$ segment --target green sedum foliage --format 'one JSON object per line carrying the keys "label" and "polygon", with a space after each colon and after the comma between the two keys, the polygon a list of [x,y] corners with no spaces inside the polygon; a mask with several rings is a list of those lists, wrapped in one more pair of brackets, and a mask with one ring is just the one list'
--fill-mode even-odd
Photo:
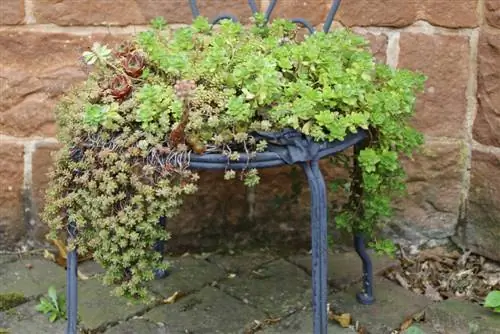
{"label": "green sedum foliage", "polygon": [[[250,157],[266,149],[266,143],[256,140],[252,134],[256,131],[279,131],[285,128],[293,128],[320,141],[340,140],[360,128],[368,130],[370,134],[351,178],[341,187],[351,195],[342,213],[337,217],[337,224],[348,230],[372,233],[377,223],[391,214],[390,197],[404,190],[404,173],[399,161],[401,154],[408,155],[422,143],[422,136],[407,123],[414,113],[415,93],[423,87],[424,77],[406,70],[397,70],[375,62],[366,41],[348,30],[336,30],[327,34],[320,32],[304,39],[298,39],[296,25],[284,20],[275,20],[269,25],[263,24],[263,16],[259,13],[250,28],[228,21],[213,29],[205,18],[197,18],[192,25],[174,31],[161,19],[154,20],[152,29],[112,50],[96,44],[82,59],[93,67],[85,84],[76,88],[61,101],[56,111],[59,128],[59,139],[65,146],[58,153],[44,216],[51,229],[52,238],[65,231],[68,219],[76,223],[78,235],[71,245],[84,254],[90,252],[107,270],[103,281],[117,285],[117,294],[138,297],[147,296],[143,282],[153,279],[153,268],[162,266],[159,254],[151,251],[155,241],[171,237],[157,223],[160,216],[172,217],[177,214],[185,196],[195,192],[198,175],[187,169],[190,153],[223,153],[233,160],[245,152]],[[255,186],[259,181],[258,171],[249,169],[239,175],[247,186]],[[225,179],[235,178],[237,174],[229,168],[224,175]]]}

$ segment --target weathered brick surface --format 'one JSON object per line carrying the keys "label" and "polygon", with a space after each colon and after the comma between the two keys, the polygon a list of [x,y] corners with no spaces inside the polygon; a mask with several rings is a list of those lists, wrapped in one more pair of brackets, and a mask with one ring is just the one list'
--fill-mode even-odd
{"label": "weathered brick surface", "polygon": [[418,19],[427,21],[433,25],[453,28],[470,27],[476,27],[479,21],[477,9],[478,4],[478,0],[425,0],[423,1],[415,1],[421,5],[418,7],[417,16]]}
{"label": "weathered brick surface", "polygon": [[[52,23],[65,26],[74,25],[112,25],[147,24],[155,17],[162,16],[170,23],[191,23],[192,15],[187,1],[181,0],[170,0],[166,1],[150,0],[139,1],[125,0],[111,0],[89,1],[84,4],[79,0],[56,1],[52,0],[34,0],[35,8],[35,16],[38,23]],[[201,14],[211,19],[222,12],[233,14],[242,21],[247,21],[252,14],[246,0],[238,0],[229,2],[217,0],[204,0],[197,2]]]}
{"label": "weathered brick surface", "polygon": [[23,145],[0,140],[0,249],[11,248],[22,237],[25,232],[25,226],[23,220],[23,181],[24,159],[24,147]]}
{"label": "weathered brick surface", "polygon": [[400,50],[399,67],[417,70],[428,76],[424,93],[419,96],[417,103],[417,111],[414,124],[417,128],[432,136],[460,137],[464,136],[466,112],[466,91],[469,72],[469,59],[468,38],[464,36],[429,35],[412,33],[402,33],[400,37]]}
{"label": "weathered brick surface", "polygon": [[[307,1],[301,0],[287,0],[285,1],[278,1],[276,6],[273,11],[271,18],[286,18],[290,19],[299,17],[305,19],[313,25],[323,24],[327,14],[329,8],[324,0],[311,0]],[[264,8],[262,10],[264,11],[268,8]]]}
{"label": "weathered brick surface", "polygon": [[335,18],[347,26],[379,26],[400,27],[410,25],[415,21],[416,4],[415,1],[385,0],[383,1],[360,0],[356,1],[343,1]]}
{"label": "weathered brick surface", "polygon": [[24,0],[2,0],[0,3],[0,25],[7,25],[22,24],[24,19]]}
{"label": "weathered brick surface", "polygon": [[483,30],[480,35],[478,57],[478,111],[473,128],[473,136],[476,141],[486,145],[492,145],[500,147],[500,73],[500,34],[490,34]]}
{"label": "weathered brick surface", "polygon": [[406,160],[404,166],[408,176],[408,196],[400,199],[395,202],[396,211],[394,220],[397,225],[411,232],[406,235],[409,239],[426,239],[445,238],[453,235],[458,218],[461,201],[462,178],[465,171],[466,148],[464,143],[456,142],[445,143],[437,142],[428,142],[419,154],[415,154],[413,161]]}
{"label": "weathered brick surface", "polygon": [[25,228],[23,220],[23,181],[24,159],[24,145],[17,144],[0,140],[0,234],[0,248],[7,248],[13,246],[21,237],[25,233]]}
{"label": "weathered brick surface", "polygon": [[485,16],[487,24],[497,28],[500,28],[500,1],[498,0],[485,0]]}
{"label": "weathered brick surface", "polygon": [[467,248],[494,260],[500,261],[500,254],[498,242],[500,236],[500,155],[498,154],[473,151],[472,155],[471,178],[470,190],[468,200],[467,221],[459,230],[459,236],[462,242]]}
{"label": "weathered brick surface", "polygon": [[45,204],[45,194],[49,181],[49,176],[48,174],[53,165],[53,160],[52,153],[56,151],[60,146],[57,144],[39,144],[33,153],[32,158],[32,201],[33,217],[35,225],[32,226],[33,232],[33,236],[38,240],[44,240],[47,229],[47,225],[40,221],[40,216]]}
{"label": "weathered brick surface", "polygon": [[367,34],[361,34],[369,41],[371,50],[376,60],[382,63],[386,63],[386,56],[388,39],[387,36],[382,34],[378,35],[370,33],[365,33]]}
{"label": "weathered brick surface", "polygon": [[109,42],[114,39],[109,35],[98,35],[80,36],[58,33],[17,32],[1,31],[0,36],[0,44],[2,48],[0,60],[0,95],[2,99],[0,106],[0,134],[19,136],[55,136],[55,128],[53,108],[58,98],[74,84],[84,79],[86,74],[80,69],[78,56],[95,41]]}
{"label": "weathered brick surface", "polygon": [[477,0],[425,0],[421,1],[413,0],[402,1],[398,0],[384,0],[380,1],[364,0],[358,0],[356,1],[343,1],[340,7],[337,20],[348,26],[375,26],[402,27],[410,25],[419,20],[424,20],[434,25],[453,28],[464,27],[475,27],[478,23],[478,16],[476,10],[477,4]]}

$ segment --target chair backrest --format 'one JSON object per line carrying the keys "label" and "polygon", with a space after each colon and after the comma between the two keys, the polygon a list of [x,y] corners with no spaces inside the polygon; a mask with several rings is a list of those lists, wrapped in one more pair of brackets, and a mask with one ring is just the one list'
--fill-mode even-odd
{"label": "chair backrest", "polygon": [[[325,22],[323,26],[323,32],[328,32],[329,31],[336,13],[340,5],[341,0],[332,0],[332,2],[326,18]],[[314,33],[315,29],[313,25],[305,19],[301,18],[292,18],[291,21],[301,25],[308,29],[309,33]],[[212,24],[216,24],[225,19],[229,19],[237,23],[238,18],[231,14],[221,14],[212,20]],[[269,20],[275,7],[279,0],[271,0],[265,12],[266,21],[270,21]],[[188,0],[192,12],[193,18],[195,18],[201,15],[197,5],[197,0]],[[248,4],[253,14],[258,13],[258,8],[255,0],[248,0]]]}

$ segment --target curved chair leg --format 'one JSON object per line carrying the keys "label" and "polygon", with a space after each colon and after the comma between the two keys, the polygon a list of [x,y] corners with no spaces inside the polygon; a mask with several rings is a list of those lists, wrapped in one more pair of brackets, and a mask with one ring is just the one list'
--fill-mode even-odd
{"label": "curved chair leg", "polygon": [[[78,264],[77,257],[77,250],[75,249],[67,253],[67,320],[68,318],[66,334],[77,334],[77,317],[78,295],[77,268]],[[75,239],[76,234],[76,227],[74,222],[70,222],[68,228],[68,236],[69,240]]]}
{"label": "curved chair leg", "polygon": [[302,164],[302,166],[308,179],[311,195],[311,223],[312,245],[312,276],[313,302],[312,300],[314,319],[313,317],[314,334],[326,334],[328,321],[327,308],[327,295],[328,291],[327,286],[327,196],[325,183],[317,161],[312,161]]}
{"label": "curved chair leg", "polygon": [[358,302],[362,304],[367,305],[373,304],[375,300],[373,294],[373,274],[372,263],[369,255],[366,250],[364,237],[360,234],[354,234],[354,245],[357,253],[362,260],[363,276],[363,291],[356,295]]}
{"label": "curved chair leg", "polygon": [[[165,241],[161,240],[162,241],[157,241],[154,246],[154,251],[160,252],[162,256],[162,260],[163,259],[165,248]],[[160,279],[164,278],[170,274],[167,270],[158,269],[154,269],[155,280],[156,279]],[[166,217],[160,217],[159,222],[160,226],[161,225],[164,229],[166,225]]]}

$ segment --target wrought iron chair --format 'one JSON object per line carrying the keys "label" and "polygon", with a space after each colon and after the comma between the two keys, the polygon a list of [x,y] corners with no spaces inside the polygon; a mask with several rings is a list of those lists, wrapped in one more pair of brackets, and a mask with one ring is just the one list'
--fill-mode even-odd
{"label": "wrought iron chair", "polygon": [[[295,131],[275,134],[289,146],[297,145],[307,148],[307,152],[313,152],[307,156],[294,156],[286,158],[281,154],[272,151],[259,153],[249,161],[248,157],[242,153],[240,160],[228,162],[228,157],[222,154],[190,155],[190,168],[198,170],[224,170],[228,168],[239,170],[246,168],[265,168],[281,166],[288,164],[297,164],[301,166],[307,178],[311,193],[311,224],[312,246],[312,282],[313,298],[312,302],[314,334],[326,334],[328,321],[327,306],[328,289],[327,284],[327,258],[328,254],[327,233],[327,191],[322,173],[319,167],[319,162],[322,158],[336,154],[354,146],[355,169],[357,164],[357,158],[367,136],[365,131],[361,130],[356,133],[349,135],[342,141],[315,143]],[[77,334],[77,254],[74,250],[68,253],[67,262],[67,334]],[[357,294],[357,300],[362,304],[370,304],[374,303],[373,290],[373,279],[372,264],[365,247],[365,241],[362,234],[354,234],[354,246],[362,262],[363,280],[363,290]],[[333,0],[323,27],[324,33],[329,31],[341,0]],[[302,25],[311,33],[315,32],[314,26],[306,20],[301,18],[293,18],[292,22]],[[224,14],[216,17],[211,23],[216,24],[226,18],[237,22],[237,18],[229,14]],[[188,0],[194,18],[200,15],[196,0]],[[269,20],[278,0],[272,0],[265,13],[265,18]],[[69,239],[74,238],[77,232],[74,224],[69,221],[68,228]],[[259,10],[254,0],[248,0],[249,7],[254,14]],[[155,278],[160,279],[166,277],[169,273],[162,271],[155,271]],[[164,249],[164,242],[157,242],[154,250],[163,253]],[[162,217],[159,222],[164,228],[167,220]]]}

